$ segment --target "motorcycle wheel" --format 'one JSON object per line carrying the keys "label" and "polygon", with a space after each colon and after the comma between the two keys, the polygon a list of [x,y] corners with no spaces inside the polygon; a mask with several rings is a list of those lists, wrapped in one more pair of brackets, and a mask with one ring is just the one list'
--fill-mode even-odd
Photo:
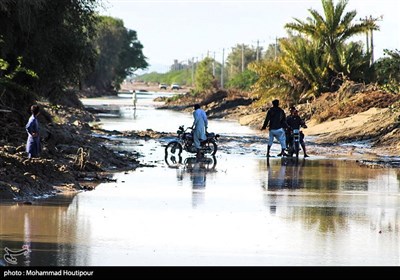
{"label": "motorcycle wheel", "polygon": [[216,166],[217,162],[216,158],[213,154],[212,158],[208,158],[207,163],[206,161],[205,169],[209,171],[212,170],[214,170]]}
{"label": "motorcycle wheel", "polygon": [[179,157],[181,154],[183,149],[181,144],[180,143],[176,141],[171,141],[173,142],[168,143],[165,149],[165,153],[167,157],[168,154],[169,156],[174,155]]}
{"label": "motorcycle wheel", "polygon": [[299,146],[299,142],[295,142],[294,144],[294,148],[296,156],[297,159],[299,157],[299,153],[300,147]]}
{"label": "motorcycle wheel", "polygon": [[215,141],[212,140],[204,144],[204,146],[202,148],[205,154],[208,154],[215,155],[217,151],[217,143],[216,145]]}
{"label": "motorcycle wheel", "polygon": [[177,158],[176,155],[170,155],[166,153],[165,156],[165,161],[168,166],[168,167],[173,168],[178,168],[182,163],[182,157],[179,155]]}

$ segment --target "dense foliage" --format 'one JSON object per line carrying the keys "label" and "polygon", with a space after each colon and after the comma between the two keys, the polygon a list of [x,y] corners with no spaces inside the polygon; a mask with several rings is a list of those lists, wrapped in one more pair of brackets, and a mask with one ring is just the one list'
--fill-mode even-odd
{"label": "dense foliage", "polygon": [[212,69],[214,60],[212,58],[206,57],[208,58],[203,59],[199,64],[196,71],[195,81],[195,85],[196,91],[202,92],[206,92],[209,90],[217,90],[218,88],[217,81],[213,74]]}
{"label": "dense foliage", "polygon": [[[141,44],[137,39],[136,32],[123,27],[122,21],[101,17],[96,13],[100,0],[60,0],[56,1],[46,0],[25,1],[3,0],[0,4],[0,87],[0,106],[11,108],[25,108],[36,99],[44,99],[56,104],[68,94],[67,89],[83,89],[87,87],[93,87],[99,90],[117,88],[124,78],[135,70],[147,67]],[[105,81],[99,82],[101,77],[105,77]]]}
{"label": "dense foliage", "polygon": [[400,93],[400,50],[389,51],[391,50],[385,50],[386,57],[379,59],[375,64],[376,81],[381,85],[387,90],[394,93]]}
{"label": "dense foliage", "polygon": [[119,88],[124,79],[135,72],[136,70],[146,68],[148,65],[145,57],[142,52],[143,46],[138,40],[136,31],[126,29],[122,20],[103,16],[98,18],[98,22],[96,25],[96,35],[92,42],[97,52],[94,70],[89,74],[85,80],[85,87],[93,87],[100,92],[109,91]]}
{"label": "dense foliage", "polygon": [[242,72],[235,75],[230,79],[229,79],[227,83],[226,82],[227,88],[232,88],[247,91],[251,90],[251,88],[258,79],[258,75],[254,72],[247,69]]}
{"label": "dense foliage", "polygon": [[[367,21],[360,23],[352,23],[356,16],[356,11],[345,12],[348,0],[340,0],[335,6],[332,0],[322,0],[324,15],[319,14],[315,9],[309,9],[311,16],[305,21],[298,19],[285,25],[288,30],[297,34],[289,33],[289,37],[278,40],[280,51],[278,57],[272,61],[250,64],[250,69],[256,72],[260,78],[253,87],[256,95],[266,98],[280,97],[291,103],[295,104],[314,97],[318,97],[322,93],[336,91],[345,80],[349,80],[361,82],[370,82],[372,70],[370,63],[371,53],[363,53],[363,46],[355,42],[347,42],[352,36],[379,29],[374,21]],[[274,73],[265,69],[267,64],[278,70]]]}
{"label": "dense foliage", "polygon": [[[12,81],[19,86],[35,93],[39,96],[53,100],[62,88],[68,85],[78,84],[81,76],[91,71],[95,56],[90,42],[94,34],[96,0],[62,0],[58,1],[42,0],[36,1],[2,1],[0,5],[0,33],[2,40],[0,47],[0,57],[9,63],[10,67],[1,74],[2,80],[21,63],[23,67],[32,71],[37,75],[37,79],[31,79],[32,75],[26,75],[22,73],[13,77]],[[17,98],[21,91],[15,88],[4,87],[5,96],[14,95],[15,104],[3,104],[14,108],[20,104],[21,98]],[[13,99],[0,100],[4,103]]]}

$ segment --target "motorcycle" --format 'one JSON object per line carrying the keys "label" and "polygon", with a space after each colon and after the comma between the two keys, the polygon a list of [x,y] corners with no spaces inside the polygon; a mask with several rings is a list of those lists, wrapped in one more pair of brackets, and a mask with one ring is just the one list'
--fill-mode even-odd
{"label": "motorcycle", "polygon": [[[299,157],[300,147],[300,141],[301,133],[300,129],[293,129],[291,128],[287,131],[286,136],[288,138],[287,145],[288,156],[293,157],[294,154],[297,159]],[[303,128],[307,128],[308,127],[304,125]]]}
{"label": "motorcycle", "polygon": [[291,157],[292,157],[294,153],[297,159],[298,158],[300,149],[300,130],[298,129],[292,129],[289,133],[290,137],[288,143],[288,148],[287,146],[288,151],[288,155]]}
{"label": "motorcycle", "polygon": [[[180,156],[183,150],[189,153],[198,153],[194,145],[194,141],[193,132],[188,130],[192,130],[192,127],[188,127],[185,129],[183,125],[178,128],[177,135],[178,133],[177,139],[172,141],[168,143],[165,149],[166,155],[175,155]],[[219,134],[211,133],[206,132],[207,139],[201,142],[201,147],[200,149],[201,153],[206,154],[215,155],[218,149],[217,145],[217,141],[220,136]]]}

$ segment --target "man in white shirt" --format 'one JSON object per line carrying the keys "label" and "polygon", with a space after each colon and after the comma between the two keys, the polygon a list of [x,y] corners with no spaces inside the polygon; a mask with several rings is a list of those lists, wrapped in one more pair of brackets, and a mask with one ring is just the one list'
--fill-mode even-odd
{"label": "man in white shirt", "polygon": [[201,141],[207,140],[206,139],[206,133],[208,125],[208,122],[207,117],[205,111],[201,109],[199,104],[195,104],[194,107],[193,118],[194,116],[194,121],[192,126],[193,130],[194,144],[197,151],[197,157],[200,157],[201,155],[200,149],[201,145],[200,146]]}

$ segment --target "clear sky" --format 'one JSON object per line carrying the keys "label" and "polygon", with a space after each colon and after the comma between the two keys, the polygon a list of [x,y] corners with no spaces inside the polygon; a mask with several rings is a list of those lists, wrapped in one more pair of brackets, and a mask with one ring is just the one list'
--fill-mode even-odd
{"label": "clear sky", "polygon": [[[136,30],[140,43],[144,46],[143,51],[150,65],[149,71],[166,72],[175,59],[181,62],[194,58],[200,60],[208,55],[207,53],[221,63],[224,51],[224,59],[234,46],[240,43],[256,47],[258,42],[265,50],[268,45],[275,42],[275,38],[287,37],[287,32],[284,27],[285,23],[294,22],[294,17],[304,21],[310,14],[307,9],[312,8],[322,13],[322,5],[320,0],[157,0],[103,0],[105,8],[99,11],[102,15],[106,15],[122,19],[126,28]],[[383,56],[383,49],[400,50],[400,0],[349,0],[345,13],[356,9],[357,13],[356,20],[371,16],[375,18],[384,17],[378,23],[380,30],[373,32],[375,60]],[[365,35],[354,38],[354,40],[366,41]]]}

